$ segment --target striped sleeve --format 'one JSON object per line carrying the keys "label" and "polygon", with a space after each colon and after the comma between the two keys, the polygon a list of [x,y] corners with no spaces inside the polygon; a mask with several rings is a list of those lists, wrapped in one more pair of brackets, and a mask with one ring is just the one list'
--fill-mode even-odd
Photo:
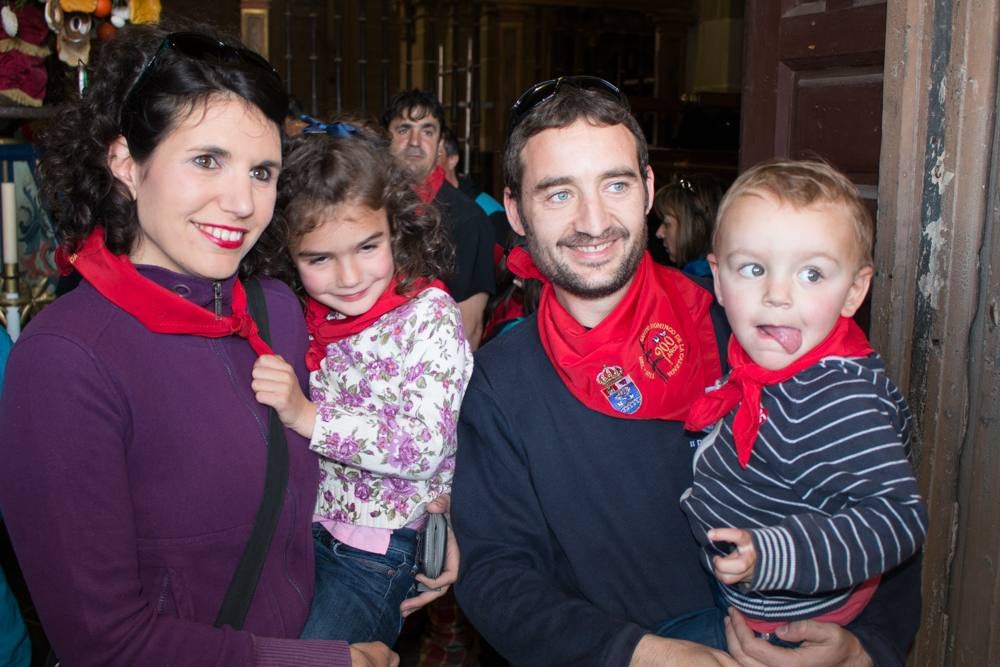
{"label": "striped sleeve", "polygon": [[880,373],[849,362],[835,362],[833,368],[820,368],[817,375],[801,383],[784,383],[773,390],[786,394],[772,404],[777,414],[768,414],[770,428],[762,429],[758,446],[770,457],[779,457],[785,469],[783,478],[799,491],[804,511],[791,512],[775,525],[750,529],[759,556],[750,588],[757,591],[783,590],[807,595],[849,588],[896,566],[918,551],[926,535],[927,516],[909,460],[909,411],[897,388]]}

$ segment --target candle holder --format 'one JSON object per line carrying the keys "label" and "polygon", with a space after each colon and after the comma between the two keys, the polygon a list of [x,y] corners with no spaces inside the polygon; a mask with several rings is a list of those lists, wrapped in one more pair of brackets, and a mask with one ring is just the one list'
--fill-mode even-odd
{"label": "candle holder", "polygon": [[21,301],[19,294],[18,267],[16,263],[5,263],[3,267],[3,291],[2,300],[4,320],[4,324],[11,338],[16,341],[20,333],[21,325],[20,311]]}
{"label": "candle holder", "polygon": [[5,296],[12,293],[17,293],[19,284],[18,265],[15,263],[4,263],[3,268],[3,291]]}
{"label": "candle holder", "polygon": [[16,340],[23,327],[31,317],[37,314],[55,298],[49,287],[49,279],[45,276],[39,276],[33,280],[19,275],[18,265],[6,262],[3,267],[2,290],[0,297],[0,326],[6,328],[12,339]]}

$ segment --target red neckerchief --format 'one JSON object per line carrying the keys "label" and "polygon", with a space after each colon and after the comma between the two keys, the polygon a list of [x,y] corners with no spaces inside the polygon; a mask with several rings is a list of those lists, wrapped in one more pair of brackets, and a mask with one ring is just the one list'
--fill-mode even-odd
{"label": "red neckerchief", "polygon": [[712,295],[674,270],[655,264],[647,252],[642,258],[632,284],[613,312],[594,328],[588,329],[575,320],[557,300],[552,284],[542,275],[523,248],[516,247],[508,255],[508,267],[519,276],[544,280],[537,319],[542,346],[565,385],[576,398],[592,409],[614,417],[637,419],[683,420],[692,404],[722,373],[710,312]]}
{"label": "red neckerchief", "polygon": [[306,300],[306,325],[311,338],[305,364],[310,371],[318,370],[326,352],[327,345],[363,331],[383,315],[406,303],[428,288],[437,288],[447,293],[445,286],[438,280],[428,281],[424,279],[417,281],[406,294],[398,294],[397,289],[399,282],[398,277],[394,276],[387,287],[368,311],[359,315],[330,319],[328,314],[335,313],[332,309],[308,296]]}
{"label": "red neckerchief", "polygon": [[732,370],[724,384],[718,388],[707,392],[692,408],[684,427],[695,431],[703,429],[723,418],[739,405],[733,424],[736,451],[741,467],[747,467],[760,425],[768,418],[761,406],[761,387],[783,382],[827,357],[865,357],[873,352],[864,333],[851,318],[841,316],[827,338],[794,362],[779,370],[765,369],[754,363],[733,335],[729,341],[728,357]]}
{"label": "red neckerchief", "polygon": [[442,167],[436,166],[425,179],[424,181],[415,185],[414,189],[423,203],[430,203],[435,199],[445,180],[445,174]]}
{"label": "red neckerchief", "polygon": [[246,338],[258,355],[273,354],[271,348],[260,338],[257,326],[248,312],[245,289],[237,278],[233,283],[232,316],[219,316],[140,275],[127,255],[114,255],[105,247],[103,227],[94,228],[78,251],[68,256],[67,261],[106,299],[134,317],[149,330],[156,333],[193,335],[214,338],[236,335]]}

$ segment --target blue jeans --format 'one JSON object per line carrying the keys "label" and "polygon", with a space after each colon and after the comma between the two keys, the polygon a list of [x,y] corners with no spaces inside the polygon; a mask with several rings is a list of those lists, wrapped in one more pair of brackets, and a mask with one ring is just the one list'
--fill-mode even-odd
{"label": "blue jeans", "polygon": [[[727,643],[725,635],[724,620],[728,614],[729,604],[721,592],[719,582],[714,582],[713,591],[716,607],[697,610],[668,619],[660,624],[654,631],[656,635],[667,638],[687,640],[722,650],[727,650]],[[793,649],[799,646],[799,642],[786,642],[773,633],[766,635],[753,630],[755,636],[765,639],[774,646]]]}
{"label": "blue jeans", "polygon": [[668,619],[658,626],[654,631],[656,635],[667,638],[687,640],[725,651],[727,647],[724,626],[725,611],[718,607],[711,607],[690,612]]}
{"label": "blue jeans", "polygon": [[360,550],[339,542],[321,524],[313,523],[313,536],[316,559],[315,591],[310,613],[301,635],[303,639],[345,640],[350,643],[380,641],[392,647],[398,637],[403,621],[399,608],[400,603],[415,592],[416,556],[418,545],[418,533],[411,529],[398,529],[393,531],[387,553],[383,555]]}

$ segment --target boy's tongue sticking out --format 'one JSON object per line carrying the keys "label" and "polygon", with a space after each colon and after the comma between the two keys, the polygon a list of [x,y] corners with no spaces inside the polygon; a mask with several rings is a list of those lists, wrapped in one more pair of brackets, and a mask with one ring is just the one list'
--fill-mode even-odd
{"label": "boy's tongue sticking out", "polygon": [[793,354],[800,348],[802,341],[802,334],[799,329],[791,327],[772,325],[761,325],[756,328],[764,334],[776,340],[788,354]]}

